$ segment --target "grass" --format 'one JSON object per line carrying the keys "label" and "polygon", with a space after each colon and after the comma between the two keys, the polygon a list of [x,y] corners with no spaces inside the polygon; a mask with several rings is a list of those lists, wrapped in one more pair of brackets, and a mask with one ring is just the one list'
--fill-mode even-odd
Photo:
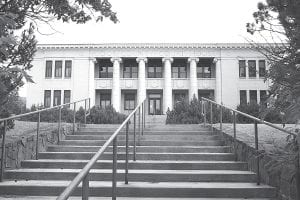
{"label": "grass", "polygon": [[[258,130],[259,148],[260,150],[264,150],[269,151],[274,150],[275,147],[284,147],[287,143],[287,138],[288,134],[276,129],[263,124],[258,124]],[[237,124],[236,127],[236,131],[237,131],[236,135],[238,140],[242,141],[249,145],[253,147],[255,147],[255,145],[254,124]],[[229,135],[233,136],[233,124],[223,123],[223,132],[227,133]],[[293,124],[289,124],[284,127],[288,130],[293,130],[297,127]],[[214,127],[219,129],[220,128],[220,124],[213,124]],[[282,127],[282,125],[278,124],[278,126]]]}

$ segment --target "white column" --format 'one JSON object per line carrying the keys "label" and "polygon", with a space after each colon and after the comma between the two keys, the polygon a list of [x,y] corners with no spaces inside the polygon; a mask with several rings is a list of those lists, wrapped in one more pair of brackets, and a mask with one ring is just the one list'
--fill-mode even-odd
{"label": "white column", "polygon": [[120,81],[120,64],[122,60],[121,58],[111,58],[111,62],[113,62],[113,78],[112,95],[112,105],[118,113],[119,111],[120,113],[121,98]]}
{"label": "white column", "polygon": [[188,62],[190,63],[190,81],[189,96],[189,100],[193,99],[194,95],[197,99],[198,97],[198,89],[197,72],[197,63],[199,60],[199,58],[192,57],[194,58],[188,58]]}
{"label": "white column", "polygon": [[173,58],[172,58],[166,57],[168,58],[163,58],[162,60],[164,64],[164,85],[163,98],[164,104],[163,109],[164,113],[166,113],[168,109],[172,110],[172,87],[171,70],[171,63],[173,62]]}
{"label": "white column", "polygon": [[94,76],[95,70],[94,72],[96,60],[95,58],[90,58],[89,61],[89,75],[88,79],[89,81],[88,85],[89,89],[88,87],[89,97],[90,99],[91,107],[95,105],[95,80]]}
{"label": "white column", "polygon": [[139,65],[138,70],[138,92],[137,94],[138,104],[142,102],[146,97],[146,89],[145,84],[146,80],[145,73],[146,69],[147,58],[137,58],[136,61],[137,61]]}
{"label": "white column", "polygon": [[215,81],[216,79],[215,84],[216,84],[215,89],[215,101],[220,104],[221,102],[222,104],[222,75],[221,62],[221,58],[214,58],[214,59],[213,63],[214,61],[216,68],[216,76]]}

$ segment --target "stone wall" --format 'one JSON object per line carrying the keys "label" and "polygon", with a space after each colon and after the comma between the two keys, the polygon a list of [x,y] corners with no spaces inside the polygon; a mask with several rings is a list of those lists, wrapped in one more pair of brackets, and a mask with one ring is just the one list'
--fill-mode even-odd
{"label": "stone wall", "polygon": [[[36,157],[36,135],[29,135],[28,136],[20,138],[19,140],[15,140],[10,142],[6,142],[5,147],[5,168],[7,169],[11,169],[20,168],[21,166],[21,161],[26,160],[35,159]],[[50,144],[57,144],[58,142],[58,129],[49,128],[51,129],[41,130],[39,136],[39,152],[43,152],[47,150],[47,146]],[[60,139],[64,139],[65,135],[70,134],[72,131],[72,125],[68,124],[63,124],[62,126]],[[0,148],[0,156],[1,154],[2,148]],[[0,139],[1,143],[3,139]]]}
{"label": "stone wall", "polygon": [[[279,200],[292,200],[296,199],[296,183],[295,179],[292,179],[293,173],[295,170],[294,165],[288,164],[281,166],[280,170],[274,168],[274,165],[279,162],[267,155],[263,154],[259,156],[259,162],[260,178],[261,182],[272,186],[277,188],[277,195]],[[236,156],[238,161],[243,161],[248,163],[248,168],[250,171],[257,172],[257,159],[258,155],[253,147],[251,147],[245,143],[237,139],[237,154]],[[232,152],[234,152],[234,138],[226,133],[220,133],[220,131],[214,128],[214,132],[215,131],[219,132],[222,136],[226,145],[231,146]]]}

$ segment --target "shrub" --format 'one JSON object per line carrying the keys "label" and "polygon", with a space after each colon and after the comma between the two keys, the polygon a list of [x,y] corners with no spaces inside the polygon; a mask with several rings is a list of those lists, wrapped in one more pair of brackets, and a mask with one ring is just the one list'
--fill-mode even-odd
{"label": "shrub", "polygon": [[110,106],[103,108],[99,106],[94,106],[91,110],[90,114],[87,118],[87,123],[100,124],[117,124],[121,123],[125,120],[127,116],[123,114],[116,112],[114,108],[111,106]]}

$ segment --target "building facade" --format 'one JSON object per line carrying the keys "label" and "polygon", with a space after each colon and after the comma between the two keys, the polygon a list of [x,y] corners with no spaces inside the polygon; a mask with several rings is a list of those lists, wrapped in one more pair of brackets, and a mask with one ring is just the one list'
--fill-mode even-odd
{"label": "building facade", "polygon": [[111,105],[118,111],[123,113],[130,112],[140,102],[146,98],[146,113],[153,115],[163,114],[181,100],[189,100],[193,98],[206,97],[213,99],[217,102],[234,108],[241,103],[262,101],[267,94],[269,82],[264,80],[264,75],[267,68],[267,62],[265,57],[251,48],[249,44],[84,44],[54,45],[38,45],[38,50],[33,61],[33,67],[30,72],[36,83],[28,84],[27,107],[31,107],[33,104],[47,107],[91,97],[91,105],[107,106]]}

